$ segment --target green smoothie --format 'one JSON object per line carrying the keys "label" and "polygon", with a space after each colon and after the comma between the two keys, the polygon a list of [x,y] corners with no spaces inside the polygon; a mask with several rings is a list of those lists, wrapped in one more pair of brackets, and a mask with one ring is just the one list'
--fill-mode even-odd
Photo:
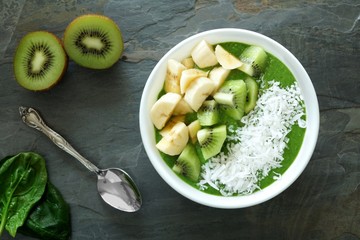
{"label": "green smoothie", "polygon": [[[302,144],[306,129],[307,128],[302,128],[295,124],[293,125],[291,130],[287,137],[289,141],[283,155],[283,159],[281,163],[282,166],[271,170],[268,176],[267,176],[257,183],[261,189],[262,189],[268,186],[276,180],[276,176],[285,172],[294,161],[299,151]],[[268,57],[267,61],[267,66],[265,70],[257,79],[257,81],[261,82],[259,91],[260,93],[265,90],[271,81],[275,81],[279,82],[282,88],[288,87],[296,82],[296,80],[290,70],[278,59],[269,53],[267,53]],[[236,42],[228,42],[220,44],[222,47],[235,56],[239,56],[249,45]],[[242,123],[233,119],[225,114],[220,114],[221,118],[220,122],[228,125],[232,125],[239,129],[242,125]],[[231,71],[226,80],[231,80],[244,79],[248,77],[246,74],[239,70],[236,69]],[[173,166],[178,156],[170,156],[160,152],[163,159],[170,168]],[[182,175],[178,175],[182,180],[195,188],[200,190],[197,182],[192,181]],[[219,191],[209,186],[205,189],[200,189],[208,194],[221,195]],[[196,117],[196,113],[187,114],[185,122],[187,124],[191,123]],[[199,144],[195,143],[195,147],[203,164],[205,160],[201,158],[201,153]],[[157,129],[156,132],[156,140],[157,142],[162,138]],[[159,97],[165,93],[163,89],[159,94]],[[211,70],[210,68],[205,70]],[[222,150],[226,152],[226,149]]]}

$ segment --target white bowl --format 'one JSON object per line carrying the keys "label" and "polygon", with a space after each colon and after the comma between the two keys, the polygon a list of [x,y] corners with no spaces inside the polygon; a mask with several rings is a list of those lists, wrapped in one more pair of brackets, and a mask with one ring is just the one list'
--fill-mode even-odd
{"label": "white bowl", "polygon": [[[303,171],[308,163],[313,153],[317,140],[319,128],[319,111],[318,102],[314,88],[308,74],[298,60],[284,47],[270,38],[258,33],[246,30],[225,28],[212,30],[200,33],[183,40],[164,55],[157,64],[151,73],[146,83],[141,100],[139,117],[141,137],[148,156],[152,164],[161,177],[175,190],[187,198],[198,203],[211,207],[231,209],[232,208],[240,208],[252,206],[266,201],[278,195],[292,184],[299,176]],[[305,102],[306,110],[306,119],[307,127],[302,146],[295,160],[285,172],[280,179],[263,189],[246,196],[227,197],[208,194],[194,188],[186,183],[177,176],[161,157],[156,147],[154,127],[150,119],[150,109],[157,99],[158,94],[163,87],[166,71],[167,61],[172,58],[180,61],[189,56],[191,51],[197,43],[204,39],[211,44],[235,41],[260,46],[283,62],[290,70],[298,82]]]}

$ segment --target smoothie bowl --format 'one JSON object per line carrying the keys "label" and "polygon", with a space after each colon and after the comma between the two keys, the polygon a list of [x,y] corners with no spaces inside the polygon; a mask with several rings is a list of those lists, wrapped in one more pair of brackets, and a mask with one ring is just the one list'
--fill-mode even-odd
{"label": "smoothie bowl", "polygon": [[219,208],[241,208],[255,205],[271,199],[289,187],[301,174],[310,160],[316,144],[319,127],[319,111],[317,97],[310,78],[298,60],[286,49],[274,40],[255,32],[239,29],[217,29],[200,33],[186,39],[178,44],[162,57],[151,73],[146,83],[141,100],[139,121],[142,140],[149,159],[160,176],[175,190],[189,199],[207,206]]}

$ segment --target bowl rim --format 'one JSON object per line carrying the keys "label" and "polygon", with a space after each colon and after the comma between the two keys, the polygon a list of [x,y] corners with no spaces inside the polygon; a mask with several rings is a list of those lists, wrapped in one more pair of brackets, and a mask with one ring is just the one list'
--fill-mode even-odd
{"label": "bowl rim", "polygon": [[[188,199],[206,206],[226,209],[241,208],[248,207],[259,204],[273,198],[285,190],[301,175],[311,158],[315,148],[318,136],[320,122],[318,101],[314,87],[310,78],[306,71],[299,61],[292,53],[279,43],[272,39],[260,33],[248,30],[236,28],[219,28],[198,33],[183,40],[170,49],[158,62],[150,74],[147,80],[141,97],[139,113],[139,120],[141,137],[146,152],[150,161],[155,169],[164,181],[176,191]],[[159,152],[155,146],[155,130],[150,119],[150,109],[152,105],[156,100],[157,94],[149,95],[153,92],[159,93],[163,86],[164,78],[158,80],[157,75],[164,76],[166,69],[166,64],[168,59],[173,58],[180,60],[190,55],[190,52],[194,45],[204,39],[211,44],[223,42],[236,41],[263,47],[266,51],[275,56],[287,66],[296,79],[304,99],[306,110],[306,118],[307,128],[304,136],[303,143],[296,157],[293,162],[280,178],[265,188],[249,195],[228,197],[209,194],[201,191],[191,186],[178,177],[165,162],[161,157]]]}

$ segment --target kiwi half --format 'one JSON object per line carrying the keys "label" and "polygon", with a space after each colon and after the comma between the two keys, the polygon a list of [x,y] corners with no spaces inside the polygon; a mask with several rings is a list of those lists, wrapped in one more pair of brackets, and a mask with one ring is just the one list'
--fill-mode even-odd
{"label": "kiwi half", "polygon": [[123,39],[119,28],[115,22],[106,16],[91,14],[81,16],[72,21],[67,27],[64,34],[64,45],[66,52],[73,61],[82,66],[94,69],[105,69],[110,67],[118,61],[123,51]]}
{"label": "kiwi half", "polygon": [[67,66],[67,56],[61,43],[60,39],[51,33],[44,31],[38,31],[29,33],[22,38],[15,53],[14,60],[14,71],[17,82],[22,86],[27,89],[35,91],[40,91],[48,89],[55,85],[62,77],[66,70]]}

